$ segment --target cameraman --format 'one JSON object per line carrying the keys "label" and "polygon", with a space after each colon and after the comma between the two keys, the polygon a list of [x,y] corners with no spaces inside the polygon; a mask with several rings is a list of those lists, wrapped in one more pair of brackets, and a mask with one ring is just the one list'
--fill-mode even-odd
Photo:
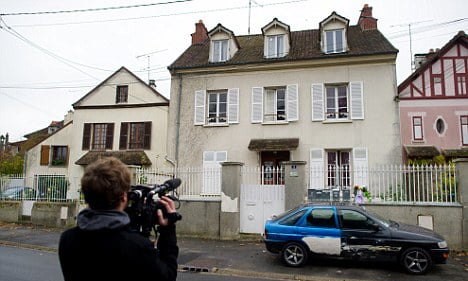
{"label": "cameraman", "polygon": [[160,209],[157,213],[159,237],[157,243],[157,250],[149,239],[135,232],[129,230],[130,218],[124,211],[127,204],[127,193],[131,187],[131,175],[126,165],[116,158],[110,157],[108,158],[100,159],[86,167],[85,172],[81,180],[81,188],[89,208],[85,209],[78,214],[77,226],[67,230],[62,233],[59,244],[59,258],[65,281],[104,280],[114,281],[125,280],[175,280],[177,276],[177,264],[178,250],[175,228],[175,222],[173,218],[176,214],[175,203],[169,198],[164,196],[159,200],[167,211],[166,218]]}

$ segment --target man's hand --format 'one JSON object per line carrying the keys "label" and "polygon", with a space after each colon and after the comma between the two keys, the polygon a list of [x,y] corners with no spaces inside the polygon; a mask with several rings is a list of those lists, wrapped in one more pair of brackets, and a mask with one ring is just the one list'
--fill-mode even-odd
{"label": "man's hand", "polygon": [[[162,204],[165,209],[167,214],[175,214],[176,212],[175,204],[173,200],[166,196],[162,196],[160,199],[158,203]],[[166,226],[170,224],[170,222],[168,218],[164,218],[163,213],[161,209],[158,209],[157,212],[158,222],[160,226]]]}

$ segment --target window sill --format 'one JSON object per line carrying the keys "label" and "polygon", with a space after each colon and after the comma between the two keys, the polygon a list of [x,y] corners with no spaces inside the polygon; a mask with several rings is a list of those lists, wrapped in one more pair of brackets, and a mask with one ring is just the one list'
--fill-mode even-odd
{"label": "window sill", "polygon": [[353,121],[349,119],[329,119],[322,121],[323,124],[327,124],[344,123],[352,123]]}
{"label": "window sill", "polygon": [[229,123],[212,123],[203,125],[205,127],[228,127],[229,125]]}
{"label": "window sill", "polygon": [[263,125],[286,125],[290,123],[287,121],[268,121],[270,122],[266,122],[260,123]]}
{"label": "window sill", "polygon": [[424,144],[425,142],[425,140],[412,140],[411,143],[416,144]]}

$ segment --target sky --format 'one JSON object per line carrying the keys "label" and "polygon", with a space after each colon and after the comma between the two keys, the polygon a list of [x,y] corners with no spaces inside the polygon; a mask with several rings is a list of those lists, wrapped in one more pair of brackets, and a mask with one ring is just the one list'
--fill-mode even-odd
{"label": "sky", "polygon": [[334,11],[340,15],[350,20],[350,25],[356,25],[362,8],[366,3],[373,8],[373,15],[378,21],[378,28],[399,51],[396,63],[397,84],[403,82],[411,73],[411,54],[427,53],[431,49],[441,48],[461,30],[468,34],[468,1],[463,0],[290,0],[102,0],[0,0],[0,136],[8,133],[10,142],[24,140],[24,135],[46,127],[53,121],[62,121],[74,103],[123,65],[144,81],[155,79],[158,92],[170,99],[170,74],[167,69],[191,44],[191,35],[195,30],[195,24],[201,19],[209,31],[219,23],[239,35],[247,35],[250,27],[250,34],[261,34],[261,28],[276,18],[290,26],[291,31],[318,29],[319,23]]}

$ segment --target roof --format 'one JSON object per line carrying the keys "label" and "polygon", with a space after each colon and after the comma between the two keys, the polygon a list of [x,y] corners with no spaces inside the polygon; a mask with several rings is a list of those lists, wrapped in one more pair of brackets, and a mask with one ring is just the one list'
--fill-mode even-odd
{"label": "roof", "polygon": [[249,150],[258,151],[278,151],[293,150],[297,149],[299,143],[299,139],[297,138],[287,138],[283,139],[252,139],[249,144],[248,148]]}
{"label": "roof", "polygon": [[425,63],[424,63],[417,69],[406,79],[398,86],[398,91],[399,93],[411,82],[415,79],[437,60],[441,57],[453,47],[456,43],[460,42],[468,47],[468,37],[464,31],[459,31],[453,38],[438,51],[434,53],[431,53],[431,55]]}
{"label": "roof", "polygon": [[396,54],[398,51],[384,36],[381,32],[376,29],[363,31],[359,25],[349,26],[348,33],[348,43],[349,51],[345,53],[333,54],[324,54],[321,49],[319,41],[320,35],[318,29],[310,30],[296,31],[290,32],[291,44],[288,56],[273,59],[264,57],[264,39],[263,34],[236,36],[239,45],[239,49],[235,55],[229,60],[225,62],[209,63],[209,55],[210,39],[206,39],[201,43],[192,45],[173,63],[167,69],[172,70],[231,65],[239,65],[255,63],[273,63],[277,62],[318,59],[334,58],[355,56],[391,54]]}
{"label": "roof", "polygon": [[83,156],[74,163],[80,165],[87,165],[94,162],[98,159],[108,157],[115,157],[122,161],[124,164],[131,165],[150,165],[152,164],[147,154],[143,151],[89,151]]}
{"label": "roof", "polygon": [[74,107],[79,106],[80,103],[84,100],[90,95],[98,89],[121,71],[125,71],[127,72],[144,85],[157,95],[164,99],[165,101],[169,102],[169,100],[152,87],[146,83],[133,73],[129,70],[123,66],[120,68],[107,78],[99,84],[89,92],[74,103],[71,105]]}
{"label": "roof", "polygon": [[409,157],[432,157],[440,155],[440,153],[438,149],[434,146],[428,145],[405,145],[404,147],[406,152]]}

